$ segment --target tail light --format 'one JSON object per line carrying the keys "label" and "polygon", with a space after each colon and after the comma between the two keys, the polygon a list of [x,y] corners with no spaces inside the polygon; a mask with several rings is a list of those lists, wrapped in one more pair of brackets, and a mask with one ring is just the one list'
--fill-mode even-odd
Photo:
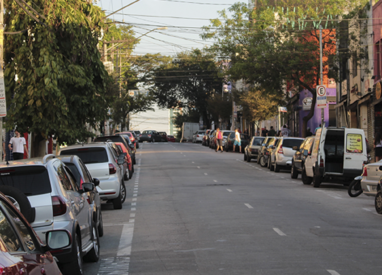
{"label": "tail light", "polygon": [[196,136],[199,137],[199,135]]}
{"label": "tail light", "polygon": [[363,172],[362,176],[367,176],[367,166],[365,166]]}
{"label": "tail light", "polygon": [[320,159],[320,166],[321,168],[324,167],[324,161],[321,157]]}
{"label": "tail light", "polygon": [[149,133],[148,137],[151,138],[151,135]]}
{"label": "tail light", "polygon": [[278,151],[279,154],[283,154],[283,150],[282,145],[281,145]]}
{"label": "tail light", "polygon": [[87,196],[87,200],[88,204],[91,204],[89,196]]}
{"label": "tail light", "polygon": [[58,216],[62,215],[66,213],[67,208],[66,204],[62,198],[58,196],[54,196],[51,198],[52,200],[53,216]]}
{"label": "tail light", "polygon": [[81,176],[80,183],[80,189],[82,189],[82,185],[84,181],[83,180]]}
{"label": "tail light", "polygon": [[116,171],[116,167],[113,165],[115,164],[109,163],[109,174],[114,174],[118,171]]}
{"label": "tail light", "polygon": [[267,151],[265,151],[265,155],[268,155],[270,153]]}
{"label": "tail light", "polygon": [[135,139],[136,138],[132,137],[130,139],[133,143]]}

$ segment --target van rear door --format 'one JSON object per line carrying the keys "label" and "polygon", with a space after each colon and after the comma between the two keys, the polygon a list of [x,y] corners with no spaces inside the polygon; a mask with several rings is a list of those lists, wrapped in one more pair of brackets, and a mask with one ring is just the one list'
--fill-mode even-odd
{"label": "van rear door", "polygon": [[363,162],[367,160],[367,149],[365,137],[363,129],[345,128],[345,137],[344,160],[344,174],[351,175],[355,174],[356,175],[361,175],[362,171]]}

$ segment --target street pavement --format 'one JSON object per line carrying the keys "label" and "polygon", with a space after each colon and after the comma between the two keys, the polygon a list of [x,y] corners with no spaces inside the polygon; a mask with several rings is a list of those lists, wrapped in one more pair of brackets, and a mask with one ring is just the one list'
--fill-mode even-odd
{"label": "street pavement", "polygon": [[85,274],[137,274],[141,275],[234,274],[380,274],[382,267],[380,254],[382,246],[382,216],[375,213],[374,198],[363,195],[350,199],[345,186],[324,182],[319,189],[303,185],[300,177],[295,180],[290,178],[290,171],[276,173],[262,168],[253,160],[249,163],[243,161],[243,154],[228,152],[220,153],[198,144],[186,143],[143,143],[137,154],[134,178],[125,182],[129,193],[122,210],[113,210],[111,205],[103,204],[104,235],[101,239],[101,260],[97,263],[85,263]]}

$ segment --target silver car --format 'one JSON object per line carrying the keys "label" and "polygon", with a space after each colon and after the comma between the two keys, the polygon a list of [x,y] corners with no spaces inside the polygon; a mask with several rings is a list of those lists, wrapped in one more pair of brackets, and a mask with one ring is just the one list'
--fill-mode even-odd
{"label": "silver car", "polygon": [[278,141],[273,145],[272,151],[268,160],[268,166],[271,171],[279,172],[281,169],[290,168],[292,164],[292,159],[294,155],[304,140],[304,138],[292,137],[280,137]]}
{"label": "silver car", "polygon": [[263,143],[265,137],[255,136],[253,136],[248,145],[245,147],[244,152],[244,161],[250,162],[252,158],[256,158],[257,159]]}
{"label": "silver car", "polygon": [[202,142],[203,140],[203,138],[206,132],[206,130],[200,130],[196,131],[193,135],[192,141],[193,143]]}
{"label": "silver car", "polygon": [[99,179],[100,183],[97,189],[101,199],[112,202],[115,209],[122,209],[122,205],[126,198],[126,189],[124,181],[124,168],[123,163],[118,164],[118,158],[123,156],[123,162],[125,155],[122,154],[118,156],[116,152],[108,142],[97,142],[86,144],[69,146],[61,149],[59,155],[76,155],[83,161],[93,178]]}
{"label": "silver car", "polygon": [[71,249],[60,251],[52,251],[52,254],[58,259],[58,263],[63,274],[82,274],[82,256],[86,260],[95,262],[99,260],[99,239],[98,230],[92,218],[93,214],[93,210],[87,200],[86,192],[92,191],[95,187],[93,183],[88,182],[84,183],[80,191],[69,168],[60,160],[51,155],[48,155],[43,158],[21,160],[0,164],[0,191],[4,193],[14,204],[31,224],[33,228],[41,240],[46,240],[45,233],[51,230],[64,229],[71,233],[72,237],[72,244]]}

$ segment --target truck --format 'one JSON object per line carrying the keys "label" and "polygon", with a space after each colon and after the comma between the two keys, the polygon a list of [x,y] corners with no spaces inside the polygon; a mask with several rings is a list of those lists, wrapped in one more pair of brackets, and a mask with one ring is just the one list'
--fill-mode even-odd
{"label": "truck", "polygon": [[180,142],[184,141],[188,142],[192,141],[193,135],[195,132],[199,130],[199,123],[185,122],[183,122],[182,129],[182,136]]}

